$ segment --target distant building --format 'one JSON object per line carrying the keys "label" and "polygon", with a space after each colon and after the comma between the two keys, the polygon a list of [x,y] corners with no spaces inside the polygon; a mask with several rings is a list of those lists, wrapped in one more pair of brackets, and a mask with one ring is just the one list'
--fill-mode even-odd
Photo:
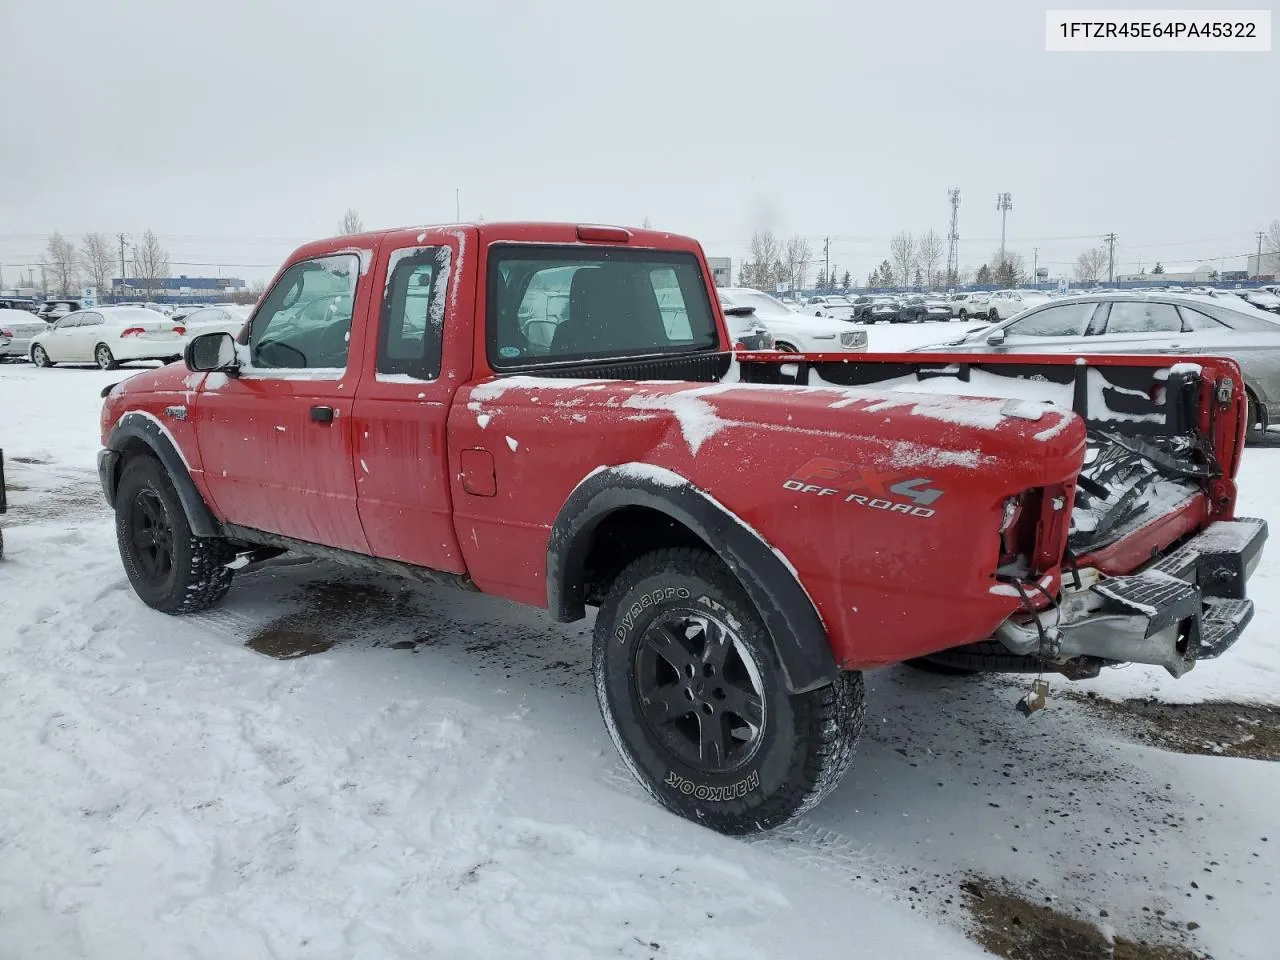
{"label": "distant building", "polygon": [[1115,279],[1120,282],[1147,281],[1165,283],[1189,282],[1194,283],[1209,283],[1214,281],[1217,275],[1216,268],[1208,264],[1201,264],[1192,271],[1179,273],[1167,272],[1158,274],[1146,273],[1119,275]]}
{"label": "distant building", "polygon": [[1248,257],[1248,266],[1247,273],[1249,277],[1269,277],[1273,279],[1280,274],[1280,251],[1270,253],[1263,253],[1260,258],[1257,254]]}
{"label": "distant building", "polygon": [[708,263],[712,271],[714,282],[717,287],[728,287],[732,285],[731,277],[732,259],[727,257],[707,257]]}
{"label": "distant building", "polygon": [[177,302],[196,299],[214,299],[245,290],[246,284],[244,280],[237,278],[196,277],[178,276],[151,281],[149,291],[147,281],[136,278],[112,278],[111,297],[116,300],[150,300],[158,302]]}

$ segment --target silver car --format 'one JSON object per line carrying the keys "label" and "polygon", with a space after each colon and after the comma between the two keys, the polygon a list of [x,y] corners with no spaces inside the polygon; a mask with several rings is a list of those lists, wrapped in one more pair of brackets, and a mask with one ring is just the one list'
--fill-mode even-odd
{"label": "silver car", "polygon": [[27,357],[32,337],[49,330],[49,324],[28,311],[12,309],[0,309],[0,359],[21,359]]}
{"label": "silver car", "polygon": [[1214,298],[1192,295],[1127,293],[1119,292],[1055,298],[1002,323],[970,329],[963,338],[943,344],[918,348],[914,352],[1151,354],[1226,356],[1236,360],[1244,372],[1249,403],[1251,431],[1263,431],[1271,422],[1280,422],[1280,321],[1236,298]]}

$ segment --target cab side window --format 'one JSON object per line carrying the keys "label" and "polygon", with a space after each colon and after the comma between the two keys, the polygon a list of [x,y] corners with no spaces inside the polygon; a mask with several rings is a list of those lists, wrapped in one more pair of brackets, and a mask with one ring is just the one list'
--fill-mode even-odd
{"label": "cab side window", "polygon": [[391,256],[380,318],[376,370],[379,374],[404,375],[426,381],[438,379],[440,373],[445,306],[450,269],[451,251],[449,247],[430,247],[395,251]]}
{"label": "cab side window", "polygon": [[290,267],[271,290],[255,316],[249,338],[250,354],[254,368],[280,368],[341,369],[346,368],[356,287],[360,273],[359,257],[354,254],[340,254],[298,262]]}

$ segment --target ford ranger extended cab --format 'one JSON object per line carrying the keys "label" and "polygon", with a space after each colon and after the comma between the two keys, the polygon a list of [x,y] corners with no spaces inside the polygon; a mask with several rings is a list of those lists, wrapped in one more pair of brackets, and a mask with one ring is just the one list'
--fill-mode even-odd
{"label": "ford ranger extended cab", "polygon": [[1123,661],[1162,665],[1176,676],[1231,646],[1253,614],[1244,590],[1267,534],[1264,522],[1233,517],[1247,402],[1236,363],[1214,358],[801,354],[735,350],[698,243],[662,232],[566,224],[486,224],[400,229],[305,244],[281,269],[238,338],[214,332],[191,339],[184,360],[105,389],[99,467],[127,576],[142,601],[170,614],[201,610],[225,596],[237,568],[287,550],[511,598],[570,623],[595,610],[593,666],[601,713],[625,762],[658,802],[726,833],[767,829],[799,814],[831,790],[849,765],[864,713],[863,669],[910,660],[952,670],[1054,671],[1076,678]]}

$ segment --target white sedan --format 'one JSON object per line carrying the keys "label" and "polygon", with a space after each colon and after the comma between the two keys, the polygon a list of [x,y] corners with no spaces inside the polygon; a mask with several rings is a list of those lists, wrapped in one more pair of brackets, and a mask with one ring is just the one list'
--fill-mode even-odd
{"label": "white sedan", "polygon": [[817,317],[828,317],[843,320],[854,320],[855,309],[853,304],[847,297],[840,295],[824,295],[812,297],[805,301],[803,312]]}
{"label": "white sedan", "polygon": [[28,356],[31,339],[49,328],[49,324],[27,311],[23,310],[2,308],[0,312],[0,359],[22,359]]}
{"label": "white sedan", "polygon": [[31,339],[30,359],[38,367],[46,367],[56,363],[94,363],[102,369],[112,369],[124,362],[140,360],[175,360],[181,358],[185,345],[186,328],[161,314],[147,309],[120,307],[98,307],[80,310],[61,318],[48,330]]}
{"label": "white sedan", "polygon": [[1006,320],[1032,307],[1048,303],[1051,298],[1046,294],[1036,291],[1012,290],[1004,290],[991,293],[987,305],[987,316],[990,321],[995,322]]}
{"label": "white sedan", "polygon": [[866,351],[868,342],[866,331],[852,326],[846,321],[802,314],[792,310],[769,294],[750,288],[721,288],[717,291],[723,304],[732,307],[753,309],[755,317],[767,327],[774,337],[776,349],[787,352],[824,353],[847,351]]}
{"label": "white sedan", "polygon": [[218,332],[227,332],[236,338],[252,313],[252,307],[233,304],[222,304],[213,306],[203,307],[185,315],[182,319],[182,323],[187,329],[187,338],[207,333]]}

